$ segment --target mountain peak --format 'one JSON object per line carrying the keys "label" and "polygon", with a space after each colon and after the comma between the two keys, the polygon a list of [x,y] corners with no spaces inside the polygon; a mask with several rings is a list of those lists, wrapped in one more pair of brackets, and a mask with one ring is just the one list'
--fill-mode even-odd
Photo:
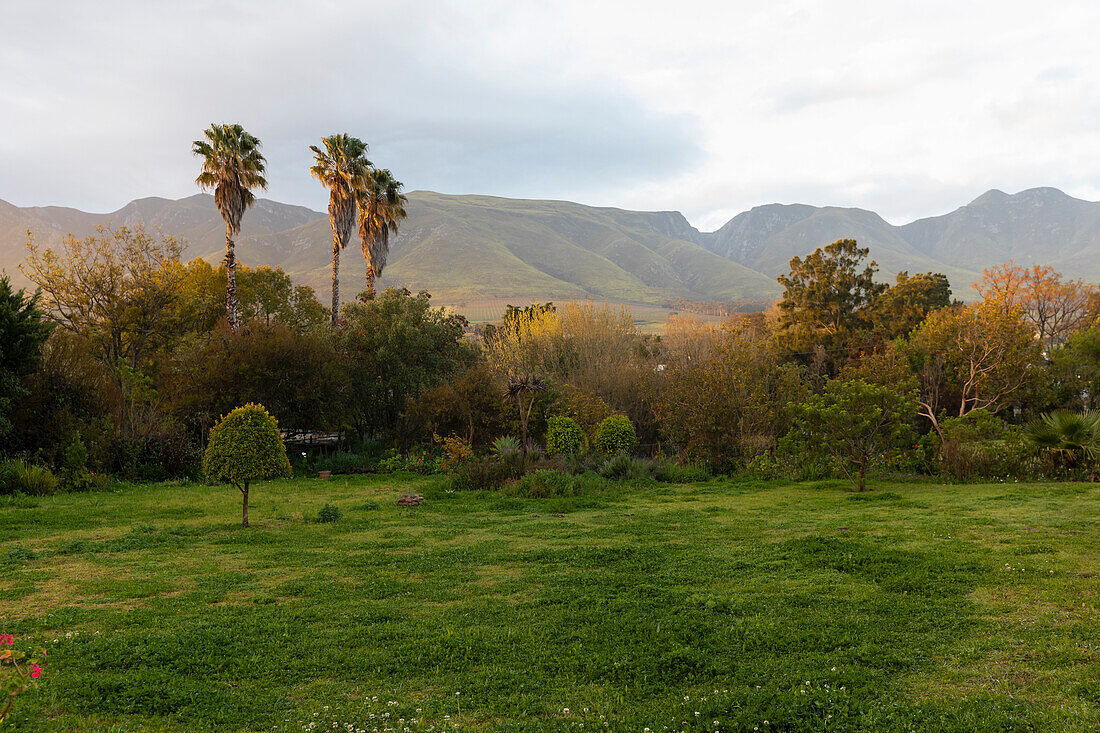
{"label": "mountain peak", "polygon": [[968,206],[981,206],[1009,204],[1016,202],[1031,204],[1037,204],[1072,201],[1081,201],[1054,187],[1035,187],[1020,191],[1015,194],[1008,194],[998,189],[991,189],[972,201]]}

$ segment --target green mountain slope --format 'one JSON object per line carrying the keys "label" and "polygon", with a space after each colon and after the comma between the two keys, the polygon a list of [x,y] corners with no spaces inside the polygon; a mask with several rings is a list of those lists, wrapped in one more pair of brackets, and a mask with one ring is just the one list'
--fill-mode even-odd
{"label": "green mountain slope", "polygon": [[[1100,203],[1081,201],[1054,189],[1034,189],[1013,195],[994,190],[949,214],[894,227],[870,210],[772,204],[741,213],[716,232],[700,233],[679,212],[641,212],[564,202],[416,192],[409,195],[409,218],[396,238],[381,284],[429,290],[441,302],[511,299],[524,301],[588,298],[656,305],[677,297],[698,300],[768,299],[780,293],[774,276],[787,270],[789,259],[841,238],[853,238],[870,248],[884,280],[901,270],[945,272],[959,297],[973,296],[969,288],[983,268],[1009,261],[1051,264],[1068,276],[1100,281]],[[220,261],[224,250],[224,226],[209,195],[197,195],[176,201],[158,198],[139,199],[110,214],[92,214],[61,207],[15,207],[0,200],[0,264],[20,285],[28,282],[16,268],[24,255],[27,229],[45,244],[58,244],[66,232],[85,237],[98,225],[144,223],[150,228],[186,240],[185,256]],[[326,296],[330,285],[331,237],[327,214],[260,198],[244,218],[237,254],[245,265],[277,265]],[[356,241],[341,257],[341,289],[349,298],[365,284],[363,260]]]}
{"label": "green mountain slope", "polygon": [[[390,259],[380,284],[430,290],[440,301],[503,298],[536,300],[582,298],[654,304],[681,297],[694,299],[771,298],[779,291],[773,278],[717,256],[688,240],[698,234],[678,212],[636,212],[551,201],[535,201],[416,192],[409,195],[409,219],[392,243]],[[89,214],[71,209],[0,207],[0,265],[13,273],[24,252],[25,231],[31,229],[43,243],[58,244],[65,232],[84,237],[100,224],[133,224],[141,220],[150,228],[186,240],[185,257],[199,256],[217,262],[224,251],[224,226],[209,196],[198,195],[176,201],[153,198],[138,200],[111,214]],[[237,251],[241,263],[277,265],[326,296],[331,282],[331,234],[326,214],[262,199],[245,215]],[[341,288],[349,296],[365,285],[363,260],[356,241],[341,256]]]}

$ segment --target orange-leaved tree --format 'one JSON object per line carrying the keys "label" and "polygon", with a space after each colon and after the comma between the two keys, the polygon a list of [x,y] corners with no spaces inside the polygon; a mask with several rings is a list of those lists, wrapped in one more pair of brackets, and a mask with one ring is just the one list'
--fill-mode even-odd
{"label": "orange-leaved tree", "polygon": [[973,284],[984,300],[1005,310],[1019,309],[1028,323],[1034,328],[1035,334],[1046,349],[1060,345],[1070,336],[1088,325],[1090,310],[1090,298],[1097,289],[1079,280],[1067,280],[1049,265],[1025,267],[1011,262],[986,269],[980,282]]}

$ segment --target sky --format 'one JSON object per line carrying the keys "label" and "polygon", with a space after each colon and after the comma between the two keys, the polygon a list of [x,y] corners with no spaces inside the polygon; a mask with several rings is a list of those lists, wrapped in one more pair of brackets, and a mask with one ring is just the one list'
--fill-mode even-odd
{"label": "sky", "polygon": [[98,212],[114,211],[136,197],[193,195],[199,166],[189,147],[212,122],[238,122],[262,140],[268,164],[269,198],[323,210],[328,194],[309,174],[310,145],[337,131],[368,141],[371,160],[416,190],[554,199],[634,209],[682,211],[701,230],[715,229],[738,212],[772,202],[872,208],[894,224],[954,210],[992,187],[1011,192],[1050,185],[1082,198],[1100,200],[1100,3],[1093,0],[901,1],[798,0],[699,2],[503,1],[373,2],[0,0],[0,199],[19,205],[65,205]]}

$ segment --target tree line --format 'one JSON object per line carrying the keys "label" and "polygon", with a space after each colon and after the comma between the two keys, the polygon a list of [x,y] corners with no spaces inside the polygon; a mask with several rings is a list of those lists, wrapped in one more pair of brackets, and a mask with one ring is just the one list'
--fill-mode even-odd
{"label": "tree line", "polygon": [[[673,316],[662,336],[639,334],[629,311],[591,302],[510,307],[501,321],[473,336],[464,318],[431,305],[429,294],[371,287],[384,262],[385,237],[374,226],[394,232],[400,217],[392,212],[363,227],[372,214],[364,145],[346,136],[334,136],[316,149],[316,174],[330,189],[335,264],[357,215],[368,263],[368,288],[351,302],[326,307],[278,268],[231,265],[232,240],[241,219],[226,215],[227,257],[221,265],[181,260],[182,242],[137,228],[102,229],[83,240],[68,236],[57,251],[29,239],[25,270],[39,288],[31,295],[0,281],[0,421],[5,455],[49,465],[75,486],[105,472],[140,478],[195,474],[210,428],[220,416],[245,403],[263,404],[290,438],[327,430],[340,435],[342,449],[363,454],[384,448],[453,466],[485,453],[511,435],[524,462],[539,461],[549,445],[597,445],[596,434],[612,415],[627,419],[639,451],[720,470],[802,478],[844,475],[861,487],[870,473],[933,473],[953,476],[1058,475],[1084,470],[1100,445],[1100,426],[1073,428],[1066,414],[1087,415],[1100,391],[1100,299],[1094,286],[1064,278],[1050,267],[1007,264],[987,270],[976,285],[977,302],[957,302],[944,274],[899,272],[890,283],[879,282],[876,263],[853,240],[841,240],[790,261],[780,300],[766,311],[734,314],[721,323]],[[241,190],[221,196],[244,212]]]}

